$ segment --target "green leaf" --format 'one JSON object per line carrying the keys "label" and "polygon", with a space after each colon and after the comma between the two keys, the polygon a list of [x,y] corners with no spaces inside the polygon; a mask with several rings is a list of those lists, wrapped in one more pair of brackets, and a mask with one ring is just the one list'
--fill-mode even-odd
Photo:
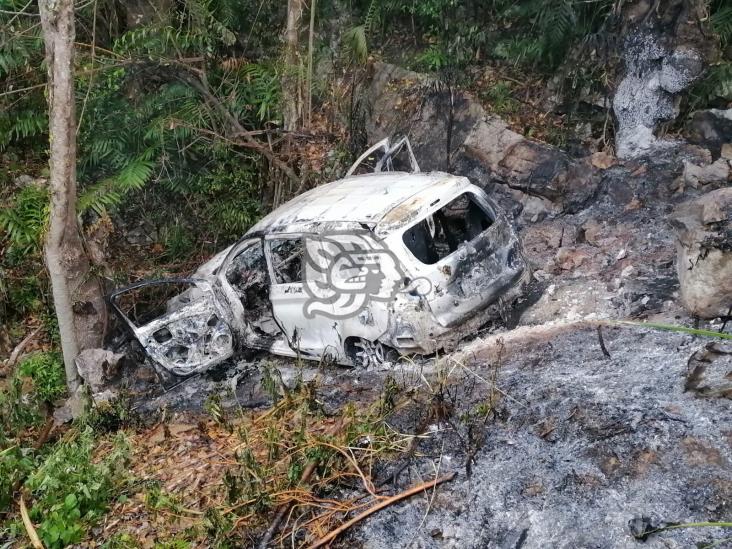
{"label": "green leaf", "polygon": [[702,329],[691,328],[677,325],[653,322],[618,321],[613,321],[613,323],[631,326],[650,328],[661,330],[700,336],[732,340],[732,334]]}
{"label": "green leaf", "polygon": [[78,502],[77,498],[75,494],[71,493],[72,494],[68,494],[64,500],[64,504],[66,508],[70,510],[75,508]]}
{"label": "green leaf", "polygon": [[153,164],[150,160],[136,159],[130,162],[115,178],[121,189],[125,191],[141,189],[149,179],[152,173],[153,168]]}

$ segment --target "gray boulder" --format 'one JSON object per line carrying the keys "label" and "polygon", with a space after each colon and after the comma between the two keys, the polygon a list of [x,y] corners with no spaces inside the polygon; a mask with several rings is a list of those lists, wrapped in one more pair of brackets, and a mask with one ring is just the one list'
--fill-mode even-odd
{"label": "gray boulder", "polygon": [[669,219],[677,234],[677,271],[680,285],[681,303],[692,314],[706,319],[729,315],[732,307],[732,188],[728,187],[707,193],[696,199],[683,203],[676,208]]}
{"label": "gray boulder", "polygon": [[123,358],[125,354],[117,354],[105,349],[95,348],[83,350],[76,358],[75,361],[78,373],[89,387],[93,395],[104,392],[109,389],[110,384],[117,375],[120,362]]}

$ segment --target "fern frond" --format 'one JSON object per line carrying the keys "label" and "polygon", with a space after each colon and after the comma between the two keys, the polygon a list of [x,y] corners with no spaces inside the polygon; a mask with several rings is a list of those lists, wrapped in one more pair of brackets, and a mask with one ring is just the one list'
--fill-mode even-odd
{"label": "fern frond", "polygon": [[48,219],[50,197],[47,189],[34,184],[24,187],[16,196],[11,206],[0,208],[0,229],[10,241],[11,247],[27,253],[40,250]]}
{"label": "fern frond", "polygon": [[360,25],[347,30],[343,35],[342,40],[342,44],[347,56],[359,63],[365,63],[368,57],[368,44],[366,34],[366,25]]}
{"label": "fern frond", "polygon": [[13,142],[47,133],[48,119],[44,110],[26,109],[0,113],[0,150],[2,150],[8,145]]}
{"label": "fern frond", "polygon": [[714,30],[719,36],[723,48],[732,42],[732,5],[726,5],[721,7],[713,13],[711,15],[711,23]]}
{"label": "fern frond", "polygon": [[122,201],[124,195],[114,189],[114,180],[108,179],[82,189],[84,190],[78,194],[77,209],[79,215],[91,210],[100,215],[104,214],[109,208],[119,205]]}
{"label": "fern frond", "polygon": [[378,20],[380,3],[375,0],[371,0],[365,17],[363,26],[365,30],[365,33],[369,33],[373,32]]}
{"label": "fern frond", "polygon": [[147,183],[152,174],[154,165],[150,160],[146,160],[142,158],[138,158],[133,160],[125,166],[119,174],[114,178],[119,188],[123,191],[139,190]]}

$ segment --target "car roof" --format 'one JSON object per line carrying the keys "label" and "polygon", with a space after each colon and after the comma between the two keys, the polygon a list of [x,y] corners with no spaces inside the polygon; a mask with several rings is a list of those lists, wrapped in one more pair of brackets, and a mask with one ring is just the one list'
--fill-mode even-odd
{"label": "car roof", "polygon": [[458,188],[469,185],[468,179],[441,172],[419,173],[393,172],[383,172],[349,177],[316,187],[302,194],[281,206],[265,217],[248,231],[248,235],[260,234],[295,233],[341,229],[356,225],[365,225],[373,229],[386,216],[410,198],[419,195],[421,202],[429,202],[444,192],[446,185]]}

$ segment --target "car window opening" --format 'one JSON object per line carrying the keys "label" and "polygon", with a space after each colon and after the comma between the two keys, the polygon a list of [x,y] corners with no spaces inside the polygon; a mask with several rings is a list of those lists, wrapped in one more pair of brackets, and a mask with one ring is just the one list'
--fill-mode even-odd
{"label": "car window opening", "polygon": [[456,251],[462,243],[469,242],[492,225],[493,220],[475,200],[470,193],[464,193],[453,200],[403,233],[403,242],[414,256],[423,263],[430,265],[436,263]]}
{"label": "car window opening", "polygon": [[114,297],[114,304],[133,325],[138,328],[164,315],[170,314],[180,310],[195,301],[202,298],[202,292],[190,281],[165,281],[161,283],[145,284]]}
{"label": "car window opening", "polygon": [[279,239],[270,241],[270,249],[275,279],[276,284],[298,283],[303,281],[303,241],[299,239]]}
{"label": "car window opening", "polygon": [[236,292],[240,299],[245,310],[245,320],[259,336],[270,337],[280,334],[280,330],[273,318],[269,300],[269,278],[261,240],[245,248],[245,249],[232,259],[226,270],[226,279]]}

